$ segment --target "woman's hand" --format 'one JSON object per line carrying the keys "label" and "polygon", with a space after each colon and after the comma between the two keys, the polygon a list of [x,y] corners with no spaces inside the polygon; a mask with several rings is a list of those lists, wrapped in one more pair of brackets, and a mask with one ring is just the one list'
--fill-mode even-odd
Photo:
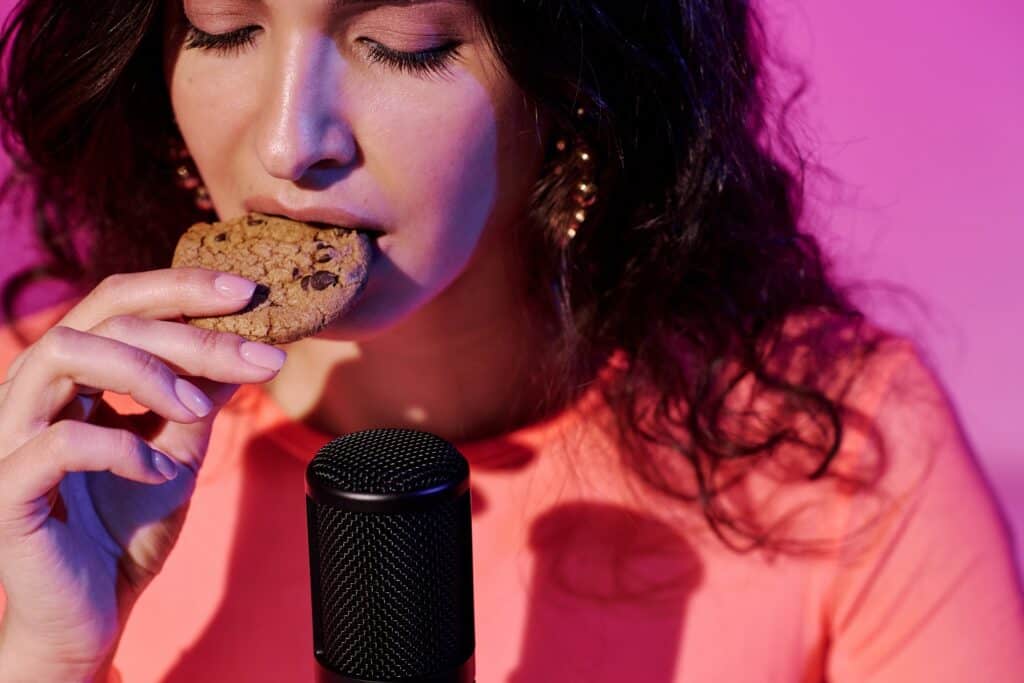
{"label": "woman's hand", "polygon": [[[205,453],[214,416],[241,383],[265,382],[275,376],[285,352],[232,335],[202,330],[175,321],[184,316],[220,315],[237,311],[248,303],[255,285],[242,278],[201,269],[170,269],[109,277],[13,363],[0,390],[0,579],[8,599],[0,633],[0,672],[38,666],[84,680],[112,654],[131,607],[162,567],[179,534]],[[150,411],[142,415],[120,416],[99,398],[102,390],[128,395]]]}

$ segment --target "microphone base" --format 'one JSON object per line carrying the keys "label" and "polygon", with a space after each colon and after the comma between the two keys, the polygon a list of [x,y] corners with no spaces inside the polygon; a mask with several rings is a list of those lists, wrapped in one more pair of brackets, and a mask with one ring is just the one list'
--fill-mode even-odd
{"label": "microphone base", "polygon": [[448,671],[426,676],[387,680],[381,679],[370,680],[343,675],[328,668],[316,658],[315,661],[316,674],[315,683],[475,683],[475,655],[471,655],[464,663],[455,668]]}

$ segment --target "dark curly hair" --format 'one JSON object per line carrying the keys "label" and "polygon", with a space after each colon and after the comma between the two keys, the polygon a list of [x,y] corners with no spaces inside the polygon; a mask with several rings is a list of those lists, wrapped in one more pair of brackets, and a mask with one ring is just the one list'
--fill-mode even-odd
{"label": "dark curly hair", "polygon": [[[602,389],[617,418],[617,433],[630,466],[661,491],[698,504],[716,534],[736,550],[774,544],[798,552],[815,544],[776,536],[776,526],[735,510],[722,494],[742,478],[743,467],[796,446],[795,476],[825,478],[856,412],[844,402],[848,382],[840,376],[838,359],[867,359],[879,342],[862,333],[862,315],[833,280],[817,242],[802,229],[804,182],[809,164],[788,124],[788,112],[802,88],[780,99],[766,75],[769,55],[761,22],[747,0],[475,0],[484,29],[515,82],[561,133],[584,142],[594,153],[600,199],[577,238],[565,246],[552,217],[571,205],[573,169],[551,172],[562,161],[554,150],[533,194],[533,255],[540,281],[557,285],[534,292],[558,324],[565,374],[552,384],[550,405],[561,405],[615,353],[622,353],[627,367]],[[30,188],[38,234],[50,257],[46,272],[88,284],[113,271],[165,266],[184,227],[205,217],[174,183],[170,144],[177,134],[161,69],[162,3],[158,0],[109,0],[99,3],[23,0],[11,17],[0,40],[7,63],[0,106],[15,170],[7,185]],[[778,409],[747,415],[730,408],[729,396],[749,381]],[[675,478],[652,452],[667,449],[695,476]],[[793,335],[785,323],[801,316],[812,322]],[[78,237],[88,245],[88,258],[79,258]],[[146,225],[128,236],[123,225]]]}

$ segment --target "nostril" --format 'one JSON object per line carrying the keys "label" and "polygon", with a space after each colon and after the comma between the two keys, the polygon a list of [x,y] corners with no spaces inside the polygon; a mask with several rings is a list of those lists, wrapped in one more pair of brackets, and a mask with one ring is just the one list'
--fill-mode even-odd
{"label": "nostril", "polygon": [[343,165],[338,160],[330,159],[322,159],[310,167],[310,170],[329,170],[339,168]]}
{"label": "nostril", "polygon": [[353,165],[340,162],[334,159],[326,158],[308,167],[299,179],[295,181],[295,185],[303,189],[316,190],[323,190],[346,178],[353,171]]}

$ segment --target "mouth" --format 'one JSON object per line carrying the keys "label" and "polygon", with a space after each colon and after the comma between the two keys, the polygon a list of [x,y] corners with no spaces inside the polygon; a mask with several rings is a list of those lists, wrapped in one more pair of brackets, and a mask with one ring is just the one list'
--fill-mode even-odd
{"label": "mouth", "polygon": [[287,203],[270,196],[253,196],[245,200],[242,207],[244,211],[268,215],[306,224],[318,229],[340,229],[362,233],[375,243],[385,233],[384,226],[358,211],[348,209],[339,201],[330,201],[322,200],[317,203],[305,202],[303,204]]}

